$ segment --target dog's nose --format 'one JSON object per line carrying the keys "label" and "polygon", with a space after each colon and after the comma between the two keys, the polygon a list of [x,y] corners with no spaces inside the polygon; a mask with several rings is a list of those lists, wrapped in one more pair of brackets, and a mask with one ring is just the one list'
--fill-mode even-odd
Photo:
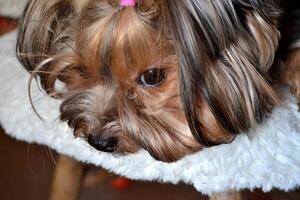
{"label": "dog's nose", "polygon": [[112,152],[114,151],[116,146],[117,146],[118,141],[116,137],[107,137],[95,136],[91,134],[88,137],[88,142],[91,146],[100,151],[107,152]]}

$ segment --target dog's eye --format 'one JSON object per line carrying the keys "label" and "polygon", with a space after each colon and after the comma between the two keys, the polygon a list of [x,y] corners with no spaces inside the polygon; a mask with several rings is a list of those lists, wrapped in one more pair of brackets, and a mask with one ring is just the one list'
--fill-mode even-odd
{"label": "dog's eye", "polygon": [[161,68],[152,68],[142,73],[142,74],[137,81],[138,84],[143,86],[146,87],[156,87],[160,85],[165,79],[166,75],[165,70]]}

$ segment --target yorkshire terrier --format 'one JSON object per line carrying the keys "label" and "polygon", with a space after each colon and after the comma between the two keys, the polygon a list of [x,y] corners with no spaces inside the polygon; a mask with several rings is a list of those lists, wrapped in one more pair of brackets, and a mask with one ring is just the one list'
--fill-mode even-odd
{"label": "yorkshire terrier", "polygon": [[289,83],[300,100],[300,8],[290,0],[283,0],[278,2],[274,0],[50,0],[30,0],[26,7],[21,21],[17,45],[17,55],[21,63],[31,74],[31,80],[36,77],[40,82],[41,86],[51,97],[63,99],[60,109],[62,121],[67,121],[75,136],[85,138],[90,145],[100,151],[122,154],[134,153],[141,149],[147,150],[155,159],[167,162],[175,161],[186,155],[214,145],[231,142],[237,134],[247,132],[266,119],[274,107],[282,103],[277,87],[282,81]]}

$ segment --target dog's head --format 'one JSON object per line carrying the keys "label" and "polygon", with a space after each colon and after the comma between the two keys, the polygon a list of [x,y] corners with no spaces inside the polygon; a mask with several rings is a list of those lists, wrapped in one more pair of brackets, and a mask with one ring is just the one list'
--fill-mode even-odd
{"label": "dog's head", "polygon": [[[279,36],[277,29],[278,10],[272,0],[216,0],[212,1],[192,0],[137,0],[135,7],[121,7],[118,0],[31,0],[26,7],[20,29],[17,47],[17,54],[21,62],[32,75],[39,77],[42,88],[51,96],[64,99],[61,108],[61,119],[68,122],[74,130],[75,135],[87,138],[88,142],[98,150],[119,153],[132,153],[141,148],[146,149],[155,158],[164,161],[173,161],[208,146],[229,142],[240,132],[245,132],[262,120],[278,102],[276,94],[268,82],[268,71],[273,62]],[[62,82],[65,87],[57,89],[57,82]]]}

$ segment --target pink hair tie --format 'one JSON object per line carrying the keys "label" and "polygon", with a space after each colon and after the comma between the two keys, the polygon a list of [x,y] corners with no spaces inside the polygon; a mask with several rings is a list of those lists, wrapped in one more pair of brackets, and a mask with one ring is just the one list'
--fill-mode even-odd
{"label": "pink hair tie", "polygon": [[120,6],[123,7],[135,7],[136,3],[136,0],[120,0]]}

